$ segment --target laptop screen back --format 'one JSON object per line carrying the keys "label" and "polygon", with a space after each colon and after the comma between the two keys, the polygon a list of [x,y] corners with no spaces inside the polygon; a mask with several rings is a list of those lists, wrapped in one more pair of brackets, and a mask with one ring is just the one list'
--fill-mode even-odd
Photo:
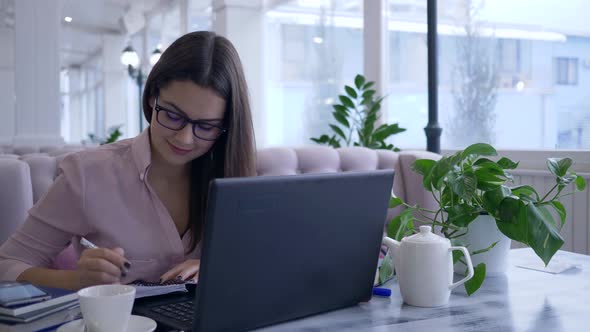
{"label": "laptop screen back", "polygon": [[197,296],[197,316],[195,322],[195,331],[242,331],[348,306],[370,299],[393,179],[393,170],[287,176],[216,179],[211,184]]}

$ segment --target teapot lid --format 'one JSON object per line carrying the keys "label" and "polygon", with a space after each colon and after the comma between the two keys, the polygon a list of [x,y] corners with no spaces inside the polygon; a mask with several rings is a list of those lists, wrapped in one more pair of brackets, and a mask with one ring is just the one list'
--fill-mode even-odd
{"label": "teapot lid", "polygon": [[403,239],[404,242],[408,242],[422,244],[428,244],[445,243],[449,240],[433,233],[431,226],[423,225],[419,227],[420,232],[411,236],[407,237]]}

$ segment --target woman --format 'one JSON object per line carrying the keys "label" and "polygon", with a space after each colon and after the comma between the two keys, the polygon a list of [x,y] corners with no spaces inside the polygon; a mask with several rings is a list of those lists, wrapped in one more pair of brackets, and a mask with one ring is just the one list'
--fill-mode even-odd
{"label": "woman", "polygon": [[[58,176],[46,195],[31,209],[25,223],[0,249],[0,280],[20,280],[43,286],[77,289],[96,284],[123,283],[139,280],[154,282],[175,279],[189,280],[198,277],[201,239],[204,225],[209,182],[214,178],[249,176],[255,175],[255,146],[247,88],[238,54],[229,41],[210,32],[193,32],[179,38],[163,54],[148,76],[143,96],[143,110],[150,127],[134,138],[67,156],[60,165]],[[49,268],[57,255],[71,242],[79,256],[76,270],[59,270]],[[83,250],[79,242],[83,236],[100,248]]]}

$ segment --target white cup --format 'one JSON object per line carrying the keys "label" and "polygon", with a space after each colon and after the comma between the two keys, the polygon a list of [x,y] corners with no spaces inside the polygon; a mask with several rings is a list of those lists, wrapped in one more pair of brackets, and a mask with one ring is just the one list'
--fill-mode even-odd
{"label": "white cup", "polygon": [[86,328],[88,332],[125,332],[130,318],[136,292],[134,287],[126,285],[100,285],[82,289],[78,291],[80,306]]}

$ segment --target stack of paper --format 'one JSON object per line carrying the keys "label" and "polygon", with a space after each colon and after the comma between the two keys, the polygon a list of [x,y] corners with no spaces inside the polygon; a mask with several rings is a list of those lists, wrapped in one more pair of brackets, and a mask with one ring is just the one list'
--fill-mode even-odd
{"label": "stack of paper", "polygon": [[46,300],[29,304],[23,304],[10,306],[0,307],[0,331],[29,331],[29,327],[34,326],[34,330],[46,328],[50,325],[66,321],[76,315],[75,311],[79,304],[76,292],[59,289],[43,287],[38,287],[51,297]]}
{"label": "stack of paper", "polygon": [[135,299],[139,298],[153,296],[162,295],[175,292],[186,292],[188,291],[184,283],[168,283],[162,284],[145,282],[141,281],[137,281],[131,284],[136,288],[136,292]]}

